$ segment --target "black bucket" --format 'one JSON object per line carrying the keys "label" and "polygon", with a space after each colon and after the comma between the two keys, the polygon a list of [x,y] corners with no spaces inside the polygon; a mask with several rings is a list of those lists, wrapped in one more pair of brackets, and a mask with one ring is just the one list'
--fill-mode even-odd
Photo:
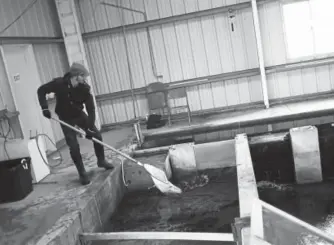
{"label": "black bucket", "polygon": [[3,203],[19,201],[25,198],[29,194],[31,193],[33,189],[31,171],[31,158],[27,157],[28,158],[22,158],[4,161],[0,162],[0,203]]}

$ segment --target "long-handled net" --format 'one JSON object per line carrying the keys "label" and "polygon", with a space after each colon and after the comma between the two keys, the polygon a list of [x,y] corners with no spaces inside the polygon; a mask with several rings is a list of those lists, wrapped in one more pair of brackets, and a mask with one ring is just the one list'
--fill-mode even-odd
{"label": "long-handled net", "polygon": [[[168,179],[164,171],[156,167],[149,164],[145,164],[140,162],[126,154],[101,141],[95,138],[92,138],[93,141],[100,144],[109,149],[129,160],[143,167],[149,174],[152,178],[153,181],[155,185],[161,192],[166,193],[173,193],[178,194],[182,193],[182,190],[176,186],[171,183]],[[70,125],[63,121],[55,118],[52,118],[53,120],[58,122],[63,125],[83,135],[85,135],[84,131],[79,130],[71,125]]]}

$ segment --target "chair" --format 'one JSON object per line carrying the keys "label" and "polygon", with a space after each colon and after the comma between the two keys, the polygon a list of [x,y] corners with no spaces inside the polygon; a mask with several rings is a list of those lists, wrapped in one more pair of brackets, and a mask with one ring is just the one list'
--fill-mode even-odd
{"label": "chair", "polygon": [[170,112],[168,104],[168,98],[167,89],[166,85],[160,82],[156,82],[148,85],[146,89],[146,97],[147,95],[149,113],[151,114],[152,111],[159,110],[163,112],[163,116],[165,113],[166,108],[168,113],[168,118],[170,118]]}
{"label": "chair", "polygon": [[191,118],[191,110],[190,110],[188,98],[186,88],[184,87],[180,87],[182,88],[177,88],[169,90],[168,95],[170,112],[171,111],[175,109],[187,109],[188,117],[189,126],[190,124],[192,119]]}
{"label": "chair", "polygon": [[[188,115],[189,125],[191,122],[191,113],[188,101],[187,93],[185,88],[178,88],[168,91],[168,87],[163,83],[159,82],[148,84],[147,89],[147,97],[149,110],[150,114],[153,110],[161,110],[164,112],[161,114],[165,114],[165,110],[167,109],[168,117],[168,122],[171,126],[171,111],[175,109],[187,109]],[[177,103],[174,101],[177,100]],[[171,100],[173,100],[171,104]]]}

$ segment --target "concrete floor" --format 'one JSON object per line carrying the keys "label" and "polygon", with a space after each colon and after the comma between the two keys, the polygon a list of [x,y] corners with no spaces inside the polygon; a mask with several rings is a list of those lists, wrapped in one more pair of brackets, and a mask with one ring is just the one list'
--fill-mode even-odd
{"label": "concrete floor", "polygon": [[[34,184],[33,191],[24,200],[13,203],[0,204],[0,245],[33,244],[37,244],[37,241],[52,229],[56,224],[61,227],[63,223],[58,221],[65,216],[69,217],[80,209],[87,199],[86,196],[91,196],[101,183],[112,173],[103,169],[98,169],[96,165],[96,160],[91,142],[85,139],[79,139],[83,157],[86,168],[92,180],[91,184],[87,186],[81,186],[79,182],[77,172],[69,156],[68,148],[64,147],[61,151],[63,158],[63,163],[52,170],[51,174],[38,184]],[[114,147],[118,148],[127,144],[130,140],[133,133],[131,127],[126,128],[121,128],[110,131],[103,134],[104,141]],[[107,158],[111,159],[111,152],[107,150],[106,153]],[[50,159],[51,162],[53,157],[57,157],[57,152]],[[118,171],[121,168],[118,166],[114,171]]]}

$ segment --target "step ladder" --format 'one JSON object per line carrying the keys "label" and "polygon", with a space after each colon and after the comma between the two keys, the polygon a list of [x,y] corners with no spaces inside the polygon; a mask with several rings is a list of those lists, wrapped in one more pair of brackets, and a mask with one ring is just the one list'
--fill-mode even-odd
{"label": "step ladder", "polygon": [[[78,20],[75,5],[74,0],[55,0],[55,2],[60,23],[65,46],[68,59],[70,66],[74,62],[80,63],[89,69],[88,64],[83,43],[82,37]],[[91,87],[94,99],[94,103],[96,108],[96,125],[99,130],[101,127],[101,123],[100,118],[98,114],[97,106],[95,98],[95,92],[91,82],[91,78],[88,77],[87,81]]]}

